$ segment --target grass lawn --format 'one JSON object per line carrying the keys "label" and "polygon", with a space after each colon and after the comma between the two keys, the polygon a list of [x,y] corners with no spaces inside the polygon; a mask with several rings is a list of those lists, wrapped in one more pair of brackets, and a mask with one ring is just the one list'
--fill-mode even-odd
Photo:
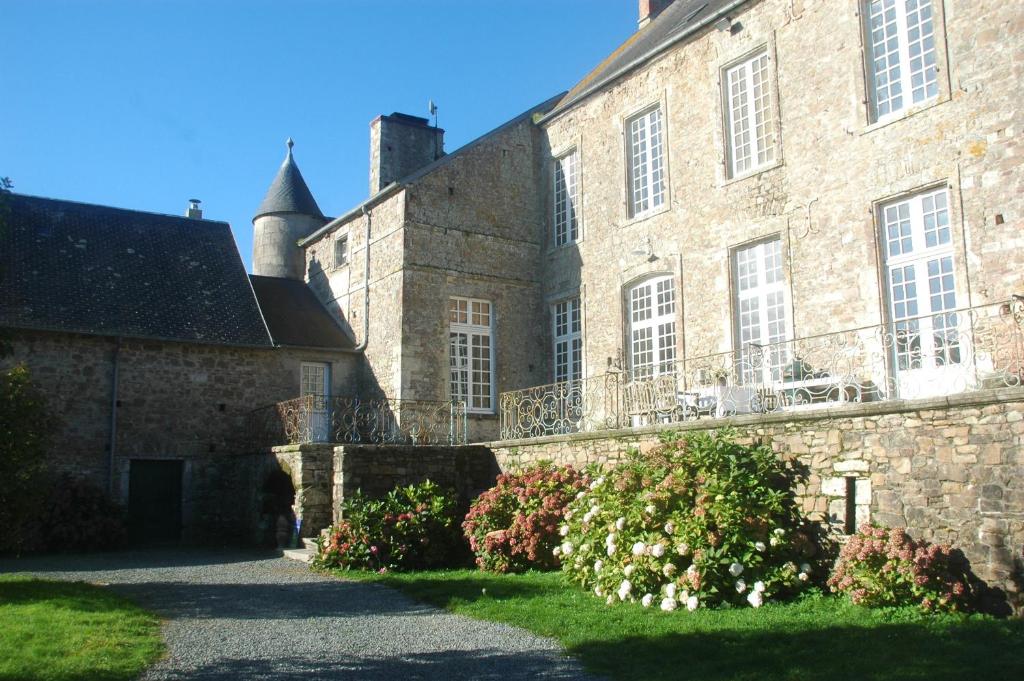
{"label": "grass lawn", "polygon": [[612,679],[653,681],[693,679],[700,681],[798,679],[856,680],[961,679],[992,681],[999,679],[1024,679],[1024,620],[997,620],[982,616],[925,618],[912,609],[879,611],[856,607],[834,597],[812,596],[791,604],[735,609],[664,612],[644,610],[638,605],[606,606],[603,601],[564,583],[560,572],[501,576],[467,570],[381,575],[338,571],[339,576],[384,584],[425,602],[468,616],[513,624],[556,639],[590,671]]}
{"label": "grass lawn", "polygon": [[21,681],[120,680],[133,678],[159,657],[163,650],[158,619],[130,602],[100,587],[79,583],[48,581],[24,577],[0,575],[0,680]]}

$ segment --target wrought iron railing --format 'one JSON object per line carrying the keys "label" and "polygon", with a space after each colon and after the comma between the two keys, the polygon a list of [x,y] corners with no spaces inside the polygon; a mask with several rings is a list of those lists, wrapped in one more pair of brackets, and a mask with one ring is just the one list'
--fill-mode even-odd
{"label": "wrought iron railing", "polygon": [[1016,298],[1008,303],[949,311],[934,315],[903,319],[897,322],[761,345],[749,344],[738,351],[691,358],[573,381],[503,393],[500,398],[502,439],[508,439],[685,421],[702,418],[833,407],[851,403],[932,397],[982,389],[1024,386],[1024,300]]}
{"label": "wrought iron railing", "polygon": [[252,436],[265,444],[345,443],[358,444],[455,445],[467,442],[466,403],[459,401],[430,401],[391,399],[368,400],[350,397],[327,397],[316,395],[306,395],[255,410],[250,416]]}

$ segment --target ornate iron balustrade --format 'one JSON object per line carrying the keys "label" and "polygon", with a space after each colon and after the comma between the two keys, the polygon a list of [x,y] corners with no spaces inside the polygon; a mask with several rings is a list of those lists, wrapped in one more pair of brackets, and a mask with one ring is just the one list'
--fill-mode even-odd
{"label": "ornate iron balustrade", "polygon": [[501,438],[510,439],[611,428],[682,422],[692,419],[832,407],[850,403],[931,397],[984,389],[1024,386],[1024,299],[1016,298],[1010,302],[906,319],[897,322],[763,345],[749,344],[739,351],[709,355],[576,381],[509,392],[501,394]]}
{"label": "ornate iron balustrade", "polygon": [[330,397],[307,395],[256,410],[251,414],[250,428],[254,438],[266,444],[343,443],[427,445],[445,445],[466,444],[467,438],[466,403],[459,401],[371,400],[349,397]]}

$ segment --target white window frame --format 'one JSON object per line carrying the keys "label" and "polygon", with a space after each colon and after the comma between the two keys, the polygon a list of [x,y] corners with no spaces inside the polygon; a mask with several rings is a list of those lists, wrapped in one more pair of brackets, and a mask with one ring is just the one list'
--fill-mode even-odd
{"label": "white window frame", "polygon": [[[782,237],[775,236],[732,249],[731,260],[733,279],[734,331],[739,364],[738,378],[743,384],[756,383],[771,384],[783,381],[785,366],[789,359],[788,342],[793,339],[789,287],[786,279]],[[767,345],[768,351],[759,350]]]}
{"label": "white window frame", "polygon": [[307,406],[302,425],[307,431],[302,435],[316,442],[328,442],[331,438],[331,364],[322,362],[300,362],[300,395],[304,398],[308,398]]}
{"label": "white window frame", "polygon": [[664,118],[660,102],[626,118],[624,126],[627,178],[627,203],[630,218],[641,218],[659,211],[665,208],[668,178],[666,140]]}
{"label": "white window frame", "polygon": [[551,304],[553,346],[552,351],[553,383],[580,381],[583,377],[582,310],[579,295]]}
{"label": "white window frame", "polygon": [[[678,338],[677,315],[678,295],[674,274],[650,277],[630,286],[626,292],[626,305],[628,336],[627,353],[632,380],[641,380],[665,373],[675,372],[676,367]],[[645,356],[649,353],[649,362]]]}
{"label": "white window frame", "polygon": [[[487,300],[452,296],[449,300],[449,362],[450,370],[449,393],[452,400],[465,401],[467,413],[495,414],[496,396],[495,374],[494,319],[493,304]],[[476,360],[486,361],[486,364],[476,364]],[[486,390],[480,390],[486,383]],[[479,356],[474,356],[479,349]]]}
{"label": "white window frame", "polygon": [[959,331],[957,276],[949,191],[945,186],[919,192],[880,204],[878,210],[882,250],[885,267],[885,289],[890,327],[893,338],[893,365],[897,372],[928,371],[962,363],[967,349],[961,347]]}
{"label": "white window frame", "polygon": [[577,243],[580,239],[579,183],[580,156],[578,146],[554,159],[552,165],[553,226],[554,246],[559,247]]}
{"label": "white window frame", "polygon": [[[864,0],[862,8],[868,99],[870,107],[870,117],[873,122],[882,122],[903,116],[908,110],[934,102],[940,95],[939,65],[940,49],[938,29],[941,24],[937,15],[934,0]],[[900,92],[892,94],[893,82],[898,86]],[[927,13],[923,20],[919,12]],[[911,3],[915,6],[908,10]]]}
{"label": "white window frame", "polygon": [[779,156],[779,139],[773,88],[773,61],[769,47],[765,46],[724,68],[722,79],[728,178],[742,177],[777,163]]}
{"label": "white window frame", "polygon": [[[334,267],[338,268],[349,265],[349,243],[348,234],[337,236],[333,243],[333,249]],[[339,257],[339,245],[343,250],[340,259]]]}

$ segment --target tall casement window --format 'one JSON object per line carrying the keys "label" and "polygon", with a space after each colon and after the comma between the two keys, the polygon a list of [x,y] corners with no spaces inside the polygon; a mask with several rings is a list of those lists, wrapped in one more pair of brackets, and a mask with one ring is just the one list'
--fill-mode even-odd
{"label": "tall casement window", "polygon": [[554,382],[576,381],[582,378],[582,339],[580,305],[580,299],[576,297],[552,305],[553,336],[554,370]]}
{"label": "tall casement window", "polygon": [[626,121],[628,174],[628,192],[630,212],[631,217],[640,216],[660,208],[664,204],[665,173],[662,115],[659,107],[655,107]]}
{"label": "tall casement window", "polygon": [[493,359],[494,351],[492,340],[492,315],[490,301],[464,298],[451,298],[449,302],[450,334],[450,395],[453,400],[465,401],[468,412],[493,413],[494,405]]}
{"label": "tall casement window", "polygon": [[898,371],[922,370],[921,378],[927,370],[960,363],[961,353],[958,329],[957,300],[947,189],[938,189],[880,206],[880,212],[886,267],[886,275],[894,348],[894,364]]}
{"label": "tall casement window", "polygon": [[674,278],[670,275],[650,279],[633,287],[627,292],[630,351],[630,368],[634,380],[673,371],[676,354],[676,295]]}
{"label": "tall casement window", "polygon": [[579,150],[575,149],[570,152],[554,160],[554,182],[553,186],[554,196],[554,238],[556,247],[576,242],[579,236],[578,216],[579,156]]}
{"label": "tall casement window", "polygon": [[739,376],[744,383],[781,381],[788,353],[784,341],[789,339],[789,325],[787,317],[787,293],[783,265],[781,240],[776,238],[734,250],[733,257],[735,298],[734,302],[736,333],[740,364]]}
{"label": "tall casement window", "polygon": [[867,24],[868,69],[871,81],[870,89],[873,119],[883,120],[913,105],[923,103],[938,96],[937,61],[932,0],[869,0],[864,13]]}
{"label": "tall casement window", "polygon": [[736,177],[773,163],[776,159],[775,118],[771,98],[770,75],[770,63],[767,50],[762,51],[726,69],[724,78],[727,119],[727,145],[730,177]]}
{"label": "tall casement window", "polygon": [[337,268],[347,265],[349,257],[348,246],[348,235],[337,237],[334,242],[334,266]]}

